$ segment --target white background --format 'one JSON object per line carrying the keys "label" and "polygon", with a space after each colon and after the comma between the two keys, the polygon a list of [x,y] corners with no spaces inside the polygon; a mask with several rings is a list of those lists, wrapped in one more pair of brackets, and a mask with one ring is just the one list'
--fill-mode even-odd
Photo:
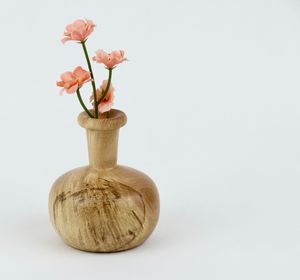
{"label": "white background", "polygon": [[[0,19],[1,105],[0,116],[1,133],[0,158],[0,279],[203,279],[207,280],[300,279],[300,193],[299,189],[300,177],[300,0],[244,0],[102,1],[98,0],[66,1],[1,0]],[[85,132],[77,123],[76,118],[81,109],[75,95],[59,95],[55,84],[61,73],[79,65],[86,66],[80,45],[73,43],[62,45],[60,41],[65,25],[78,18],[88,18],[95,21],[98,27],[87,42],[90,55],[100,48],[107,50],[124,49],[130,61],[119,66],[114,72],[113,83],[116,88],[115,107],[124,110],[128,116],[128,124],[120,131],[119,162],[139,169],[152,177],[157,184],[161,195],[161,214],[158,227],[147,242],[134,250],[115,254],[97,254],[81,252],[68,247],[59,239],[49,222],[47,204],[49,190],[54,180],[63,173],[75,167],[87,164],[87,152]],[[107,73],[101,65],[94,65],[96,79],[100,85]],[[90,87],[86,86],[82,93],[86,100],[90,94]]]}

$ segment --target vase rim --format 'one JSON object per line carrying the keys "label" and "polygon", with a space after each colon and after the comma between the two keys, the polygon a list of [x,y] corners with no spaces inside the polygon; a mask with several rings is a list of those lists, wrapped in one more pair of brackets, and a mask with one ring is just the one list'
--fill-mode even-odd
{"label": "vase rim", "polygon": [[[106,113],[100,115],[98,119],[92,118],[84,111],[79,114],[78,118],[78,122],[80,126],[90,130],[114,130],[118,129],[126,124],[127,120],[127,116],[126,115],[123,111],[115,109],[111,109],[110,112],[110,117],[108,118],[106,117]],[[94,113],[94,110],[90,110],[91,113]]]}

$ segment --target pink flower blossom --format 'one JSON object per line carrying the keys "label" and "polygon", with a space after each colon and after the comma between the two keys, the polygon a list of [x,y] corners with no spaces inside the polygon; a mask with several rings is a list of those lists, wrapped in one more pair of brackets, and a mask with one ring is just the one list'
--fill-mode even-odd
{"label": "pink flower blossom", "polygon": [[97,26],[90,20],[85,20],[79,19],[66,26],[66,29],[64,33],[64,36],[61,41],[64,43],[67,41],[71,41],[71,40],[75,41],[84,42],[87,38],[93,31],[95,26]]}
{"label": "pink flower blossom", "polygon": [[124,51],[122,50],[114,51],[110,53],[106,53],[106,52],[102,50],[98,50],[97,52],[96,50],[96,56],[93,57],[93,60],[99,63],[103,63],[107,68],[111,69],[115,67],[117,65],[127,60],[124,55]]}
{"label": "pink flower blossom", "polygon": [[[98,106],[98,109],[100,113],[103,113],[109,111],[113,105],[114,97],[114,92],[115,90],[112,84],[111,83],[108,91],[105,97]],[[104,80],[100,88],[97,89],[96,94],[97,101],[99,101],[101,97],[107,86],[108,80]],[[91,95],[90,100],[93,104],[93,96],[92,97]]]}
{"label": "pink flower blossom", "polygon": [[69,72],[64,72],[61,76],[61,81],[56,82],[57,86],[62,87],[61,94],[65,91],[69,94],[71,94],[75,92],[85,83],[91,80],[91,77],[89,72],[85,70],[80,66],[79,66],[75,68],[73,72],[67,71]]}

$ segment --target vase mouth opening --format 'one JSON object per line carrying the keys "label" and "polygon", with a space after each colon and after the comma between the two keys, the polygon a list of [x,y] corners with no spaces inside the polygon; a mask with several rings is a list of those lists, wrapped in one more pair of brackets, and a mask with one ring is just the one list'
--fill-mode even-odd
{"label": "vase mouth opening", "polygon": [[[85,111],[79,114],[78,118],[78,122],[81,127],[91,130],[114,130],[118,129],[126,124],[127,120],[127,116],[126,115],[123,111],[115,109],[111,109],[110,112],[109,118],[108,118],[106,113],[100,114],[98,118],[99,119],[93,118],[91,118]],[[89,110],[90,111],[94,116],[94,110]]]}

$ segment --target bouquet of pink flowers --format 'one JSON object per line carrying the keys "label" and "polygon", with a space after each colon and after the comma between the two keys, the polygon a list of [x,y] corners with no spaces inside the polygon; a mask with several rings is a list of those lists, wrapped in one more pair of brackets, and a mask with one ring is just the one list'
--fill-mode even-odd
{"label": "bouquet of pink flowers", "polygon": [[[127,60],[122,50],[113,51],[110,53],[100,50],[96,51],[96,55],[92,58],[95,62],[104,64],[108,72],[108,79],[103,81],[101,86],[97,89],[91,64],[86,45],[87,37],[93,32],[96,25],[90,20],[86,20],[78,19],[71,24],[67,25],[62,40],[63,43],[70,41],[76,41],[82,45],[83,50],[87,63],[89,71],[85,70],[80,66],[76,67],[73,71],[64,72],[61,76],[61,81],[57,81],[57,86],[62,87],[61,95],[64,91],[69,94],[77,93],[78,100],[85,111],[91,118],[98,118],[99,113],[107,113],[107,117],[109,117],[110,110],[113,104],[114,98],[114,88],[111,82],[113,69],[119,64]],[[93,91],[90,101],[93,106],[94,111],[90,111],[83,102],[80,91],[81,87],[87,82],[91,83]]]}

